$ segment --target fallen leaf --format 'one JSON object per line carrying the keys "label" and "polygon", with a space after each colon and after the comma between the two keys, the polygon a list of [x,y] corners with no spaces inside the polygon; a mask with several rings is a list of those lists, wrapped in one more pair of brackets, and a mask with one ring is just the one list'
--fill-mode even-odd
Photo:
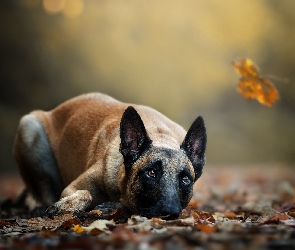
{"label": "fallen leaf", "polygon": [[152,218],[151,221],[153,223],[164,223],[165,221],[159,218]]}
{"label": "fallen leaf", "polygon": [[278,204],[274,204],[274,209],[278,212],[284,212],[293,211],[294,208],[295,210],[295,202],[291,201],[287,201],[287,202],[280,203]]}
{"label": "fallen leaf", "polygon": [[0,228],[4,227],[5,226],[13,226],[17,224],[17,222],[15,221],[8,221],[2,220],[4,221],[0,221]]}
{"label": "fallen leaf", "polygon": [[47,238],[55,236],[55,233],[51,231],[47,230],[42,230],[41,233],[42,238],[43,237],[47,237]]}
{"label": "fallen leaf", "polygon": [[217,217],[224,217],[230,219],[236,219],[237,217],[237,216],[234,212],[228,211],[224,211],[226,212],[220,212],[216,213]]}
{"label": "fallen leaf", "polygon": [[150,231],[152,228],[152,220],[148,220],[147,218],[136,215],[128,219],[128,224],[127,228],[130,229],[131,229],[136,232],[141,232]]}
{"label": "fallen leaf", "polygon": [[289,210],[287,214],[292,217],[295,218],[295,209],[291,209],[290,212]]}
{"label": "fallen leaf", "polygon": [[118,208],[116,209],[110,214],[109,215],[107,218],[108,220],[112,220],[116,221],[118,217],[119,217],[121,212],[121,208]]}
{"label": "fallen leaf", "polygon": [[239,79],[238,92],[243,95],[247,99],[257,99],[258,102],[267,106],[273,106],[275,101],[279,99],[279,93],[275,87],[270,81],[263,77],[259,75],[257,66],[255,66],[252,60],[243,58],[240,60],[240,64],[234,60],[233,65],[237,73],[241,75],[241,78]]}
{"label": "fallen leaf", "polygon": [[[60,227],[65,223],[65,227],[67,227],[67,223],[64,222],[70,221],[76,221],[78,220],[74,219],[73,215],[69,214],[63,214],[59,216],[54,216],[54,218],[53,219],[47,218],[36,217],[28,220],[28,225],[31,229],[32,230],[42,230],[43,228],[47,230],[55,230]],[[75,224],[74,222],[72,223]]]}
{"label": "fallen leaf", "polygon": [[158,226],[165,227],[173,227],[171,226],[184,227],[193,226],[196,224],[195,219],[191,214],[190,217],[183,218],[174,220],[163,220],[160,218],[152,218],[150,221],[150,223],[153,227],[158,228],[160,227]]}
{"label": "fallen leaf", "polygon": [[89,234],[94,235],[98,235],[104,232],[104,231],[97,228],[93,228],[89,233]]}
{"label": "fallen leaf", "polygon": [[287,214],[283,213],[276,213],[269,215],[260,217],[257,221],[258,223],[269,224],[276,224],[280,222],[280,221],[289,220],[289,216]]}
{"label": "fallen leaf", "polygon": [[194,218],[195,222],[195,224],[201,223],[202,224],[206,224],[215,223],[215,220],[213,216],[209,213],[197,211],[193,211],[192,214]]}
{"label": "fallen leaf", "polygon": [[197,227],[199,230],[208,234],[212,233],[216,231],[217,227],[213,226],[206,225],[200,224],[198,224]]}
{"label": "fallen leaf", "polygon": [[281,221],[286,225],[291,226],[293,226],[294,228],[295,224],[295,220],[293,219],[288,219],[286,220]]}
{"label": "fallen leaf", "polygon": [[108,230],[109,232],[109,227],[107,226],[115,225],[113,221],[111,220],[96,220],[87,227],[82,227],[86,232],[91,233],[92,230],[97,229],[101,231],[107,232]]}
{"label": "fallen leaf", "polygon": [[[124,244],[126,242],[135,242],[136,240],[136,235],[134,234],[134,230],[126,227],[118,227],[114,229],[112,236],[112,242],[114,242],[116,244]],[[120,249],[119,247],[118,249]]]}
{"label": "fallen leaf", "polygon": [[100,210],[91,210],[90,213],[96,215],[100,216],[102,213],[102,211]]}
{"label": "fallen leaf", "polygon": [[66,228],[70,228],[74,225],[80,224],[81,223],[78,219],[74,218],[69,218],[69,219],[63,222],[61,226],[62,227],[68,229]]}
{"label": "fallen leaf", "polygon": [[195,220],[193,216],[183,219],[180,219],[181,225],[184,226],[194,226],[195,224]]}
{"label": "fallen leaf", "polygon": [[82,233],[86,231],[79,225],[75,225],[73,229],[74,231],[74,232],[78,233]]}

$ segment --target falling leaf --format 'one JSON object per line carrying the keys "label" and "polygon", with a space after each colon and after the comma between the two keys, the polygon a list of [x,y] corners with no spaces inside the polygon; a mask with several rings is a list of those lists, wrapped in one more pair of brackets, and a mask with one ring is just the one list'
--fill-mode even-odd
{"label": "falling leaf", "polygon": [[237,73],[241,75],[241,78],[239,79],[238,92],[243,95],[247,99],[257,99],[258,102],[267,106],[273,106],[275,101],[279,99],[279,93],[275,87],[270,81],[265,78],[260,76],[258,72],[258,68],[255,65],[251,59],[241,58],[240,63],[233,61],[233,65]]}

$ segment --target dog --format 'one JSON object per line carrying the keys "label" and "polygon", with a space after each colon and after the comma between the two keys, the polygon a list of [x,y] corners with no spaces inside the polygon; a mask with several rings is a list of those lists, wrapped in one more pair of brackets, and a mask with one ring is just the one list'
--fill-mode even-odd
{"label": "dog", "polygon": [[119,202],[134,213],[150,218],[165,216],[171,218],[177,218],[182,210],[187,206],[193,194],[193,184],[201,176],[203,167],[205,163],[205,154],[207,138],[205,125],[202,117],[198,116],[187,132],[180,126],[152,108],[146,106],[123,103],[109,96],[99,93],[90,93],[76,97],[65,102],[48,112],[37,110],[22,117],[15,138],[13,150],[15,158],[29,194],[27,202],[31,201],[31,210],[35,206],[50,206],[47,210],[48,214],[66,211],[71,213],[92,209],[97,205],[109,201]]}

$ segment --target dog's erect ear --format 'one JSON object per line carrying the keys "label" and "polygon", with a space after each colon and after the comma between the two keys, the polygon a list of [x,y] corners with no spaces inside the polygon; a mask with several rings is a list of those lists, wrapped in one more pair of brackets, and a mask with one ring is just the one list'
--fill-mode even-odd
{"label": "dog's erect ear", "polygon": [[148,148],[152,142],[147,134],[146,130],[140,116],[135,109],[130,105],[124,112],[121,120],[120,129],[120,139],[121,137],[120,151],[123,156],[124,160],[125,167],[129,168]]}
{"label": "dog's erect ear", "polygon": [[207,141],[206,130],[203,118],[200,116],[198,116],[189,129],[181,146],[181,147],[186,153],[192,163],[192,164],[194,168],[196,178],[194,179],[196,180],[201,176],[203,167],[205,163],[205,155],[206,145]]}

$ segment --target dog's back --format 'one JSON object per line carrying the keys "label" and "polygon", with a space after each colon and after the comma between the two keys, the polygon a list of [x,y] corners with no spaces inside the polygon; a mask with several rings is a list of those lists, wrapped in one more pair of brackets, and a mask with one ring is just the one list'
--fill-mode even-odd
{"label": "dog's back", "polygon": [[[119,147],[120,143],[119,130],[121,118],[123,113],[130,104],[122,103],[111,97],[100,93],[93,93],[80,96],[70,100],[62,104],[52,111],[44,114],[47,117],[45,125],[47,129],[52,147],[66,185],[78,176],[95,162],[101,161],[103,166],[108,149],[114,151],[114,146],[120,158]],[[153,141],[154,145],[165,146],[171,148],[179,148],[180,143],[184,140],[185,130],[180,126],[169,119],[154,109],[145,106],[137,105],[133,105],[141,117],[148,133]]]}

